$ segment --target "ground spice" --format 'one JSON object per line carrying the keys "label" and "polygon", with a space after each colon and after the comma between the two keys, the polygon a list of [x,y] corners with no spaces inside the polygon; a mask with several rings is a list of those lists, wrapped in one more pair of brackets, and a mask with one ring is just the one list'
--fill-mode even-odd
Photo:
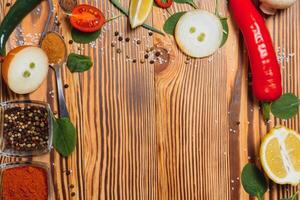
{"label": "ground spice", "polygon": [[40,167],[30,166],[23,166],[21,167],[16,167],[7,169],[3,171],[2,178],[2,195],[1,199],[4,200],[48,200],[48,178],[46,170]]}
{"label": "ground spice", "polygon": [[64,43],[58,35],[54,33],[48,33],[45,37],[42,42],[41,47],[46,53],[49,59],[49,63],[52,64],[57,64],[61,62],[65,57],[66,54],[65,49],[65,45]]}

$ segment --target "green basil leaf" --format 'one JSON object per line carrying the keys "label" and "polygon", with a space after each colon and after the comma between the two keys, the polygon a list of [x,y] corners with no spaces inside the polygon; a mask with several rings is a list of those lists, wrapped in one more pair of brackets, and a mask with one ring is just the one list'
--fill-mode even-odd
{"label": "green basil leaf", "polygon": [[229,29],[228,25],[227,18],[220,18],[221,23],[223,27],[223,36],[222,41],[220,47],[221,48],[226,42],[228,38],[229,33]]}
{"label": "green basil leaf", "polygon": [[70,155],[74,150],[76,146],[77,137],[76,134],[76,130],[69,118],[63,118],[55,119],[54,117],[53,122],[53,129],[54,127],[53,134],[53,145],[58,152],[63,156],[66,157]]}
{"label": "green basil leaf", "polygon": [[298,98],[298,97],[291,93],[288,93],[284,94],[277,100],[271,104],[271,111],[275,117],[282,119],[288,119],[294,116],[298,113],[300,101]]}
{"label": "green basil leaf", "polygon": [[83,72],[88,70],[93,66],[93,62],[92,62],[90,57],[88,56],[81,55],[73,53],[70,53],[67,60],[67,66],[72,73],[77,72]]}
{"label": "green basil leaf", "polygon": [[198,8],[194,1],[192,0],[174,0],[175,3],[184,4],[188,4],[192,6],[193,8],[198,9]]}
{"label": "green basil leaf", "polygon": [[167,33],[171,35],[174,35],[176,26],[179,20],[186,12],[180,12],[176,13],[169,17],[166,21],[163,27],[163,30]]}
{"label": "green basil leaf", "polygon": [[262,105],[262,109],[263,117],[264,121],[268,121],[270,118],[270,108],[271,104],[267,102],[263,102]]}
{"label": "green basil leaf", "polygon": [[77,43],[83,44],[87,44],[94,41],[100,36],[101,32],[101,30],[95,31],[97,32],[88,33],[82,32],[74,28],[72,28],[71,33],[72,39]]}
{"label": "green basil leaf", "polygon": [[248,163],[242,170],[241,179],[244,190],[250,195],[255,196],[259,199],[262,199],[264,194],[267,190],[267,183],[265,178],[262,172],[257,168],[255,164]]}

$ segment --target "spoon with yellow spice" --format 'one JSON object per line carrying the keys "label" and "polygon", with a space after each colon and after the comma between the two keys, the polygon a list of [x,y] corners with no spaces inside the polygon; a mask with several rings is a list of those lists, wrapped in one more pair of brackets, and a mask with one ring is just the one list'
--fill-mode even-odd
{"label": "spoon with yellow spice", "polygon": [[41,47],[46,53],[49,59],[50,66],[54,69],[56,77],[56,81],[58,94],[58,102],[60,117],[64,117],[69,118],[69,114],[66,106],[64,94],[63,89],[61,73],[61,68],[66,60],[67,54],[67,48],[65,42],[62,37],[58,33],[54,32],[48,32],[44,37],[41,42]]}

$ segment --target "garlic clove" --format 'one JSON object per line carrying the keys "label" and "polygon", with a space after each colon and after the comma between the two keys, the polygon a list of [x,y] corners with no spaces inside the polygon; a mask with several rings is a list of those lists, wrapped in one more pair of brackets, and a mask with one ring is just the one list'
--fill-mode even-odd
{"label": "garlic clove", "polygon": [[275,15],[276,11],[277,10],[272,8],[266,4],[262,3],[260,6],[261,11],[266,14],[269,15]]}
{"label": "garlic clove", "polygon": [[277,9],[285,9],[293,5],[296,1],[297,0],[260,0],[261,3],[260,8],[264,13],[270,15],[274,15]]}

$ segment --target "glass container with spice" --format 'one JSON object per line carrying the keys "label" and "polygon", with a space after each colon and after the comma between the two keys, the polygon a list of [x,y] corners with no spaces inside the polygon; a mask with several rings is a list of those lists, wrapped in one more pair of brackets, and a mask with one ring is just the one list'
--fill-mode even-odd
{"label": "glass container with spice", "polygon": [[43,102],[35,101],[25,100],[23,101],[15,101],[0,103],[0,154],[4,155],[13,156],[32,156],[44,154],[49,152],[51,148],[52,144],[53,130],[52,122],[51,111],[49,104]]}
{"label": "glass container with spice", "polygon": [[0,200],[22,200],[26,199],[35,200],[51,200],[52,198],[53,189],[50,168],[46,164],[39,162],[20,162],[14,163],[4,164],[0,165]]}

